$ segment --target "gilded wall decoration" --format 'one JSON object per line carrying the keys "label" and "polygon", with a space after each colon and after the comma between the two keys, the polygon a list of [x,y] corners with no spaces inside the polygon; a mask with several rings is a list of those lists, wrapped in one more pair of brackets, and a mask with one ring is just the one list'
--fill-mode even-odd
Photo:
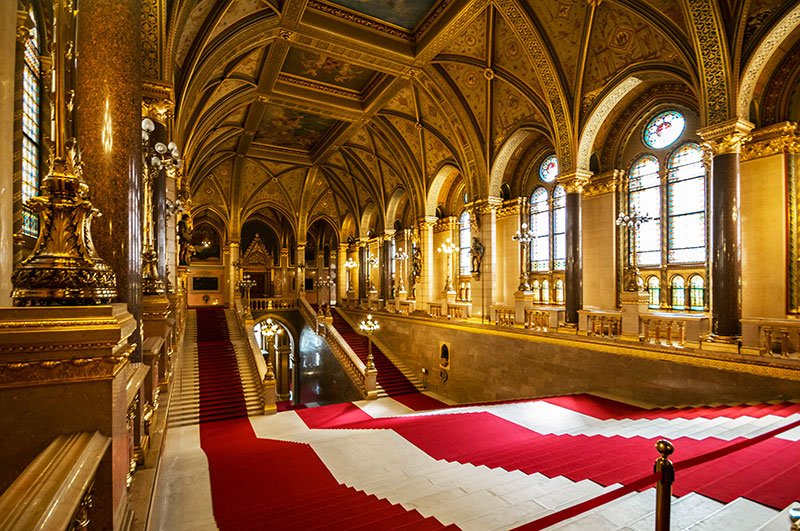
{"label": "gilded wall decoration", "polygon": [[798,90],[798,69],[800,65],[800,41],[788,51],[776,71],[772,76],[768,85],[764,91],[762,110],[760,118],[762,126],[775,124],[785,119],[796,120],[800,117],[791,108],[785,109],[785,102],[792,99],[790,94]]}
{"label": "gilded wall decoration", "polygon": [[787,279],[788,283],[787,312],[792,315],[796,316],[800,315],[800,241],[798,237],[800,229],[800,155],[796,152],[788,155],[787,172],[788,221],[789,225],[788,230],[787,253],[788,266]]}
{"label": "gilded wall decoration", "polygon": [[460,64],[448,63],[442,63],[443,67],[452,80],[453,80],[466,101],[483,138],[486,136],[486,119],[487,107],[486,103],[487,93],[487,84],[481,73],[481,69],[477,67]]}
{"label": "gilded wall decoration", "polygon": [[384,107],[384,109],[397,111],[404,114],[413,115],[415,111],[415,105],[413,96],[409,86],[407,86],[400,89],[395,95]]}
{"label": "gilded wall decoration", "polygon": [[535,0],[524,0],[529,4],[531,13],[536,13],[540,22],[539,27],[543,29],[549,40],[551,52],[556,58],[567,79],[575,79],[580,56],[581,42],[588,2],[575,0],[567,0],[542,2]]}
{"label": "gilded wall decoration", "polygon": [[688,0],[690,13],[692,18],[692,27],[700,64],[701,84],[703,91],[704,108],[701,109],[701,115],[705,115],[704,123],[709,126],[730,119],[729,85],[730,81],[729,77],[728,52],[723,32],[724,28],[718,23],[719,17],[715,10],[712,0]]}
{"label": "gilded wall decoration", "polygon": [[616,7],[613,3],[606,3],[596,12],[590,47],[592,51],[587,60],[584,91],[589,92],[603,87],[621,71],[633,63],[645,61],[666,61],[675,66],[682,65],[679,52],[661,31],[645,20],[628,10]]}
{"label": "gilded wall decoration", "polygon": [[260,11],[262,15],[270,15],[274,16],[275,12],[270,9],[262,0],[236,0],[230,3],[224,14],[211,32],[210,39],[214,39],[235,24],[240,21]]}
{"label": "gilded wall decoration", "polygon": [[419,133],[414,126],[414,124],[409,120],[395,116],[387,115],[387,119],[397,130],[404,139],[416,160],[421,161],[422,159],[422,152],[419,141]]}
{"label": "gilded wall decoration", "polygon": [[426,182],[430,183],[436,175],[442,163],[448,160],[452,160],[454,155],[445,145],[441,140],[432,133],[428,132],[424,133],[425,145],[427,177]]}
{"label": "gilded wall decoration", "polygon": [[503,17],[496,17],[494,33],[494,53],[493,64],[509,72],[522,81],[536,94],[542,95],[543,91],[536,72],[531,67],[529,58],[525,53],[524,47]]}
{"label": "gilded wall decoration", "polygon": [[486,11],[484,11],[473,20],[456,38],[452,40],[442,52],[443,54],[467,56],[483,61],[486,59]]}
{"label": "gilded wall decoration", "polygon": [[267,48],[261,48],[253,51],[240,60],[232,70],[230,70],[231,75],[238,75],[243,76],[254,81],[257,81],[258,71]]}
{"label": "gilded wall decoration", "polygon": [[141,55],[142,75],[144,78],[157,79],[161,79],[162,31],[161,9],[159,0],[142,0],[141,12],[142,42]]}
{"label": "gilded wall decoration", "polygon": [[175,60],[178,65],[182,65],[191,46],[197,36],[199,31],[217,0],[201,0],[194,8],[189,15],[180,34],[180,39],[175,50]]}
{"label": "gilded wall decoration", "polygon": [[645,3],[653,8],[661,12],[669,21],[673,22],[675,29],[682,29],[686,27],[686,23],[682,7],[681,6],[682,2],[671,0],[645,0],[641,3]]}
{"label": "gilded wall decoration", "polygon": [[500,149],[507,137],[521,122],[526,121],[538,123],[543,123],[544,119],[529,102],[525,96],[509,84],[496,78],[493,82],[493,97],[492,104],[494,109],[492,127],[492,139],[495,152]]}

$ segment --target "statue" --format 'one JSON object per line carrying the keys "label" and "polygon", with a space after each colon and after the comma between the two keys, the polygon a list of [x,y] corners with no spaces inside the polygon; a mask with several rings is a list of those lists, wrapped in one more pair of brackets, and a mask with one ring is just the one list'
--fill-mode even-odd
{"label": "statue", "polygon": [[412,264],[410,279],[410,291],[409,289],[410,298],[414,300],[416,299],[416,287],[417,279],[421,274],[422,263],[421,260],[421,250],[416,246],[412,248],[411,256]]}
{"label": "statue", "polygon": [[183,215],[178,223],[178,233],[180,246],[179,261],[179,265],[188,265],[192,255],[195,250],[191,242],[192,235],[191,224],[191,218],[187,215]]}
{"label": "statue", "polygon": [[479,275],[480,273],[481,262],[485,251],[484,247],[477,237],[473,237],[473,240],[470,252],[471,254],[471,259],[472,273]]}

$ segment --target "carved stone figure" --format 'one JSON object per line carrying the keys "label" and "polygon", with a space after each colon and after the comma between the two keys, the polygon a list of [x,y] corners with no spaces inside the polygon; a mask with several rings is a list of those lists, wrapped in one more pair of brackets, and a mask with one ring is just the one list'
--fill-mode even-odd
{"label": "carved stone figure", "polygon": [[480,274],[480,269],[482,260],[485,250],[483,244],[479,241],[477,237],[473,237],[473,240],[470,252],[471,254],[471,258],[472,274]]}

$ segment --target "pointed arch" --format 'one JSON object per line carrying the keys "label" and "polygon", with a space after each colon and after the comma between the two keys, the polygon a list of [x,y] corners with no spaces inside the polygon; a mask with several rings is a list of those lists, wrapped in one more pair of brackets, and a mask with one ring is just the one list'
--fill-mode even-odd
{"label": "pointed arch", "polygon": [[455,166],[451,164],[444,164],[438,171],[431,184],[427,194],[425,209],[425,215],[431,217],[436,215],[436,209],[439,202],[442,191],[446,192],[450,185],[460,174],[460,170]]}

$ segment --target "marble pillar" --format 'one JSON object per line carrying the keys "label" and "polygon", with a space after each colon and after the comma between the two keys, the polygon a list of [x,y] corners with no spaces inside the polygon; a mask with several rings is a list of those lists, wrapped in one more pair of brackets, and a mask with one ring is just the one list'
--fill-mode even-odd
{"label": "marble pillar", "polygon": [[158,259],[157,266],[158,275],[163,281],[166,277],[167,245],[166,241],[167,237],[167,224],[166,211],[167,187],[166,182],[167,178],[166,171],[160,171],[154,180],[153,185],[153,215],[155,247]]}
{"label": "marble pillar", "polygon": [[0,167],[4,169],[0,174],[0,268],[4,272],[0,276],[0,306],[12,306],[11,294],[13,287],[11,283],[11,274],[13,263],[14,207],[13,203],[14,159],[14,100],[15,54],[7,51],[16,49],[16,38],[17,10],[8,7],[0,11],[0,46],[8,52],[0,55],[0,79],[8,81],[0,84]]}
{"label": "marble pillar", "polygon": [[296,283],[296,289],[298,294],[305,293],[305,269],[306,265],[305,260],[305,255],[306,241],[297,242],[296,251],[296,259],[295,263],[297,264]]}
{"label": "marble pillar", "polygon": [[226,253],[225,252],[227,279],[227,299],[232,308],[237,292],[238,277],[237,272],[238,271],[237,267],[240,257],[240,241],[230,241],[227,246]]}
{"label": "marble pillar", "polygon": [[347,291],[349,284],[349,279],[350,271],[345,268],[344,265],[347,259],[347,250],[348,246],[345,242],[338,245],[338,251],[336,254],[336,283],[337,301],[344,301],[347,297]]}
{"label": "marble pillar", "polygon": [[426,310],[425,303],[429,303],[434,302],[434,259],[435,255],[434,236],[433,228],[437,220],[436,216],[427,216],[419,221],[420,249],[421,253],[422,267],[421,275],[417,281],[417,296],[416,301],[418,310]]}
{"label": "marble pillar", "polygon": [[391,251],[391,246],[394,230],[387,230],[385,233],[385,238],[382,240],[380,250],[380,261],[379,265],[380,275],[380,297],[385,301],[389,300],[392,296],[391,287],[392,282],[391,271],[392,262],[394,258]]}
{"label": "marble pillar", "polygon": [[288,283],[289,249],[283,246],[280,250],[280,273],[281,277],[280,282],[280,289],[277,296],[284,297],[289,297]]}
{"label": "marble pillar", "polygon": [[754,124],[738,119],[699,130],[698,134],[702,137],[712,154],[710,177],[710,223],[711,305],[711,325],[712,339],[727,342],[736,341],[741,335],[741,262],[740,189],[740,156],[741,144],[748,139],[748,134]]}
{"label": "marble pillar", "polygon": [[564,187],[566,191],[566,232],[565,237],[566,245],[565,284],[565,323],[577,325],[579,318],[578,312],[582,307],[582,285],[583,277],[581,239],[581,209],[583,186],[588,182],[591,172],[578,170],[574,172],[560,176],[559,181]]}
{"label": "marble pillar", "polygon": [[359,258],[359,262],[357,287],[358,299],[360,300],[367,297],[367,273],[369,266],[367,261],[368,257],[367,246],[367,242],[363,240],[359,242],[358,252]]}
{"label": "marble pillar", "polygon": [[[484,253],[480,266],[480,276],[473,281],[473,302],[474,312],[488,319],[490,318],[490,308],[497,303],[497,250],[497,209],[502,203],[502,199],[498,197],[490,197],[485,205],[476,206],[476,215],[480,217],[480,229],[478,234],[472,235],[478,237],[484,248]],[[476,308],[480,304],[480,311]]]}
{"label": "marble pillar", "polygon": [[[140,56],[141,52],[141,0],[95,0],[81,5],[77,21],[77,49],[79,56],[76,87],[76,113],[77,135],[84,165],[84,177],[89,185],[93,204],[103,215],[92,224],[92,237],[98,254],[116,274],[118,301],[125,303],[139,325],[130,338],[131,342],[141,345],[142,288],[141,281],[142,257],[141,171],[142,159],[141,130],[142,106]],[[141,359],[141,347],[131,356],[132,362]]]}

